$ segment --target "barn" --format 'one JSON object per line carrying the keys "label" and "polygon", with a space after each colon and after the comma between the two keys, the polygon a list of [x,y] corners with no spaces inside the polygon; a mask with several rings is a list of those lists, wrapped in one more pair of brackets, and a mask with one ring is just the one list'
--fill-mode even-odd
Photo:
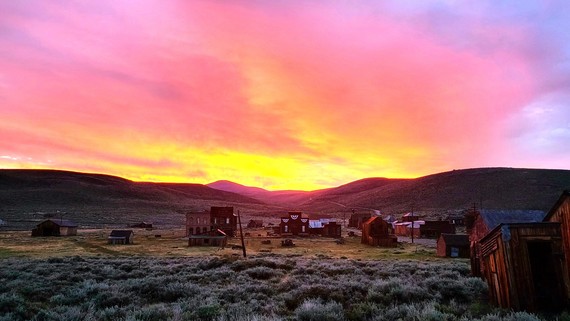
{"label": "barn", "polygon": [[469,258],[469,249],[470,245],[469,240],[469,236],[465,234],[450,234],[442,233],[439,237],[437,241],[437,247],[436,254],[438,257]]}
{"label": "barn", "polygon": [[77,231],[78,225],[68,220],[58,219],[48,219],[38,224],[32,231],[32,237],[43,236],[73,236],[77,235]]}
{"label": "barn", "polygon": [[567,292],[563,280],[565,267],[560,223],[555,222],[539,223],[501,223],[480,240],[480,258],[484,267],[483,274],[489,286],[489,295],[493,303],[501,307],[518,310],[537,311],[558,311],[568,304]]}
{"label": "barn", "polygon": [[112,230],[109,237],[108,238],[108,243],[114,245],[121,244],[125,245],[126,244],[133,244],[134,231],[130,230]]}
{"label": "barn", "polygon": [[397,237],[392,233],[392,229],[391,225],[378,216],[372,217],[363,223],[362,228],[362,232],[361,243],[373,246],[392,247],[397,246]]}
{"label": "barn", "polygon": [[224,247],[227,245],[227,241],[228,237],[226,233],[219,229],[215,229],[217,230],[212,230],[205,233],[199,234],[194,234],[189,236],[188,246],[209,246]]}

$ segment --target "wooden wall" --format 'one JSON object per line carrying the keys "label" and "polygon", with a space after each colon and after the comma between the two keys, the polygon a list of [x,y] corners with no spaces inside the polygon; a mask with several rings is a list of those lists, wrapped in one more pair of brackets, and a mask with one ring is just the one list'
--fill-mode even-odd
{"label": "wooden wall", "polygon": [[570,192],[565,191],[562,195],[557,203],[553,208],[548,214],[546,220],[550,222],[557,222],[561,223],[561,228],[563,241],[563,245],[565,256],[565,270],[564,281],[567,291],[567,295],[570,299]]}

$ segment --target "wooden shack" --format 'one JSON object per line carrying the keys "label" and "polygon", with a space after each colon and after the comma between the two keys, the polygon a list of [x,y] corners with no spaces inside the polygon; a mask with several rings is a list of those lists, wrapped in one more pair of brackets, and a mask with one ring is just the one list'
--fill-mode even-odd
{"label": "wooden shack", "polygon": [[58,219],[48,219],[38,224],[32,231],[32,237],[43,236],[73,236],[77,235],[77,231],[78,225],[75,223],[68,220]]}
{"label": "wooden shack", "polygon": [[471,210],[466,216],[466,227],[469,235],[470,245],[470,249],[471,271],[474,276],[483,276],[485,267],[484,263],[481,259],[480,254],[481,254],[479,241],[491,231],[502,223],[534,223],[542,221],[545,215],[544,211],[530,210]]}
{"label": "wooden shack", "polygon": [[323,226],[323,230],[321,235],[324,237],[340,238],[342,236],[342,232],[341,225],[335,222],[329,222]]}
{"label": "wooden shack", "polygon": [[465,226],[465,215],[460,213],[456,214],[449,214],[446,218],[447,221],[456,226]]}
{"label": "wooden shack", "polygon": [[263,220],[254,220],[252,219],[248,222],[247,227],[248,228],[260,228],[264,227]]}
{"label": "wooden shack", "polygon": [[561,309],[569,302],[563,279],[563,272],[565,267],[560,223],[502,223],[497,226],[487,235],[480,240],[480,257],[485,267],[483,275],[489,285],[489,294],[493,303],[501,307],[517,310],[538,311],[556,311]]}
{"label": "wooden shack", "polygon": [[397,222],[393,224],[394,228],[394,234],[398,236],[411,237],[413,233],[413,238],[420,238],[420,228],[424,221],[414,221],[413,223],[411,222]]}
{"label": "wooden shack", "polygon": [[391,225],[383,220],[381,217],[375,216],[377,217],[372,217],[362,224],[362,232],[361,243],[373,246],[392,247],[397,246],[397,237],[393,234]]}
{"label": "wooden shack", "polygon": [[362,229],[362,224],[372,217],[371,212],[366,212],[368,213],[354,213],[350,215],[348,227],[356,228],[358,229]]}
{"label": "wooden shack", "polygon": [[309,236],[309,218],[304,216],[302,212],[290,211],[287,217],[282,217],[279,227],[279,234],[283,236],[293,236],[291,235],[300,236]]}
{"label": "wooden shack", "polygon": [[115,245],[120,244],[124,245],[129,244],[133,244],[134,232],[131,230],[112,230],[109,237],[108,238],[108,243],[111,244]]}
{"label": "wooden shack", "polygon": [[237,215],[234,214],[234,207],[210,207],[210,221],[212,228],[210,229],[214,230],[218,229],[224,232],[228,237],[232,237],[236,234],[237,228]]}
{"label": "wooden shack", "polygon": [[470,249],[469,236],[465,234],[450,234],[442,233],[439,237],[437,241],[437,246],[436,255],[439,257],[465,258],[469,258]]}
{"label": "wooden shack", "polygon": [[446,220],[442,220],[440,221],[426,221],[419,227],[420,233],[420,237],[425,238],[438,238],[442,233],[451,234],[455,234],[455,225],[450,222]]}
{"label": "wooden shack", "polygon": [[561,229],[565,262],[565,274],[563,280],[567,293],[567,297],[570,297],[570,191],[566,190],[561,195],[558,200],[547,214],[544,219],[545,222],[557,222],[561,224]]}
{"label": "wooden shack", "polygon": [[227,241],[228,237],[226,233],[219,229],[215,229],[217,230],[212,230],[205,233],[198,234],[194,234],[189,236],[188,246],[209,246],[224,247],[227,245]]}

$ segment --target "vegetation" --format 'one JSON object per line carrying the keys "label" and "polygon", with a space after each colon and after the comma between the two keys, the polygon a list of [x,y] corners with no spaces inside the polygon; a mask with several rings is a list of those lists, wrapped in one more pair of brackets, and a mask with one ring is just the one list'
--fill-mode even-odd
{"label": "vegetation", "polygon": [[241,259],[234,255],[204,257],[132,257],[86,256],[54,257],[46,259],[18,258],[3,258],[0,277],[0,320],[229,320],[400,320],[541,320],[537,316],[526,313],[515,313],[491,308],[486,303],[486,283],[470,276],[467,262],[442,260],[427,261],[400,259],[372,260],[287,257],[282,255]]}

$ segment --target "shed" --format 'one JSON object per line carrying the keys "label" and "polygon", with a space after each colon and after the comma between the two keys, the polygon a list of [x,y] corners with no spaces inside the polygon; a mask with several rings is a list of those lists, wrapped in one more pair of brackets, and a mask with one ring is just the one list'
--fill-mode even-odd
{"label": "shed", "polygon": [[424,238],[438,238],[442,233],[451,234],[455,234],[455,226],[450,222],[446,220],[440,221],[427,221],[419,227],[420,232],[420,236]]}
{"label": "shed", "polygon": [[32,231],[32,237],[41,236],[72,236],[77,235],[77,231],[78,225],[75,223],[68,220],[58,219],[48,219],[38,224]]}
{"label": "shed", "polygon": [[212,230],[205,233],[199,234],[190,235],[189,238],[188,246],[213,246],[224,247],[227,245],[227,241],[228,237],[226,233],[220,229],[215,229],[217,230]]}
{"label": "shed", "polygon": [[414,239],[415,238],[420,238],[420,228],[424,223],[424,221],[414,221],[412,226],[412,222],[396,222],[393,224],[394,228],[395,235],[400,236],[411,237],[413,232]]}
{"label": "shed", "polygon": [[391,225],[378,216],[372,217],[362,224],[362,232],[361,243],[373,246],[394,247],[397,245],[397,238],[392,232]]}
{"label": "shed", "polygon": [[327,237],[340,238],[342,234],[342,232],[341,225],[335,222],[329,222],[323,226],[323,230],[322,235],[323,237]]}
{"label": "shed", "polygon": [[118,244],[133,244],[134,231],[130,230],[112,230],[109,237],[108,238],[108,243],[111,244],[117,245]]}
{"label": "shed", "polygon": [[367,212],[368,213],[354,213],[350,215],[348,226],[349,227],[361,229],[362,228],[362,224],[372,217],[371,213]]}
{"label": "shed", "polygon": [[472,274],[476,276],[482,276],[485,268],[484,263],[480,259],[480,248],[479,241],[484,237],[492,230],[501,224],[518,223],[532,223],[541,222],[545,216],[545,212],[536,210],[473,210],[466,215],[466,227],[469,235],[470,243],[470,254]]}
{"label": "shed", "polygon": [[487,235],[480,240],[480,255],[485,267],[483,274],[488,284],[490,297],[493,303],[501,307],[517,310],[538,311],[556,311],[562,309],[568,302],[567,292],[563,283],[564,258],[560,223],[503,223],[498,225]]}
{"label": "shed", "polygon": [[438,257],[469,258],[469,249],[470,245],[469,240],[469,236],[465,234],[450,234],[442,233],[439,237],[437,241],[437,249],[436,254]]}

